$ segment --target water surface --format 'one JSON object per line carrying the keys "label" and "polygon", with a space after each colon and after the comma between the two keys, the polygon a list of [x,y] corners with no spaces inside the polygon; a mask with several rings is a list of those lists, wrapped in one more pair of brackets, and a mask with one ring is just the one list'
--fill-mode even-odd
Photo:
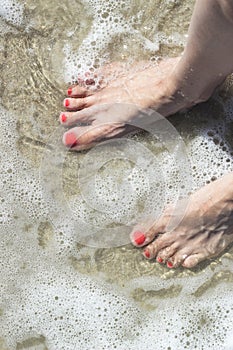
{"label": "water surface", "polygon": [[[120,149],[115,145],[105,145],[93,154],[89,152],[75,153],[65,152],[61,143],[62,129],[59,125],[58,118],[66,88],[76,75],[109,61],[155,60],[159,57],[176,56],[183,50],[194,1],[146,1],[62,1],[24,1],[18,2],[1,0],[0,21],[1,137],[1,173],[0,196],[1,249],[0,350],[33,349],[37,350],[70,349],[151,349],[151,343],[156,348],[169,350],[190,349],[233,349],[229,344],[232,332],[232,270],[233,250],[230,249],[217,259],[203,263],[192,270],[179,269],[172,271],[154,262],[145,261],[138,250],[127,244],[105,248],[99,239],[96,248],[85,245],[83,239],[98,226],[108,233],[119,225],[134,222],[139,214],[146,208],[159,214],[166,202],[176,199],[179,194],[184,194],[209,182],[232,170],[232,89],[231,80],[208,102],[169,119],[182,137],[185,144],[190,168],[190,183],[182,187],[182,171],[176,168],[173,154],[148,132],[126,139],[132,152],[139,147],[139,159],[143,152],[155,155],[156,162],[149,165],[147,178],[129,161],[111,158],[111,149]],[[98,171],[97,184],[102,200],[102,207],[92,187],[88,198],[83,197],[77,178],[80,168],[94,160],[100,162],[110,155],[110,161]],[[115,195],[127,185],[137,189],[115,204]],[[123,181],[127,175],[132,177],[128,184]],[[108,197],[109,187],[117,189]]]}

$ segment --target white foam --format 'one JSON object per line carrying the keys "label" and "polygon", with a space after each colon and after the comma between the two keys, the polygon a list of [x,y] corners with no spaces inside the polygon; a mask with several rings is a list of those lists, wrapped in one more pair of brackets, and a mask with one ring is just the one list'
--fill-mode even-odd
{"label": "white foam", "polygon": [[[122,338],[132,337],[134,329],[142,317],[138,310],[128,301],[122,296],[118,296],[110,290],[103,286],[99,285],[84,277],[82,277],[70,270],[62,271],[59,267],[59,275],[57,270],[52,267],[49,272],[42,271],[27,280],[23,285],[17,283],[14,289],[14,294],[18,288],[21,295],[11,295],[8,291],[8,295],[4,303],[5,311],[3,317],[3,323],[1,331],[6,334],[8,340],[7,345],[11,348],[15,347],[16,342],[21,342],[28,338],[42,334],[46,337],[46,344],[50,350],[63,348],[68,350],[79,349],[107,349],[109,343],[113,347],[118,345],[122,340]],[[26,330],[24,325],[28,325]],[[69,279],[66,278],[68,273]]]}
{"label": "white foam", "polygon": [[[36,171],[32,169],[16,150],[17,138],[15,120],[11,115],[2,109],[1,114],[1,175],[5,185],[1,187],[1,198],[4,199],[1,209],[3,213],[1,227],[1,251],[0,260],[1,282],[0,286],[2,315],[0,319],[1,328],[0,335],[4,338],[9,349],[14,349],[18,343],[32,337],[44,336],[48,349],[105,349],[114,348],[118,350],[134,349],[147,350],[154,343],[159,344],[160,349],[182,350],[191,346],[195,349],[213,350],[222,348],[231,349],[231,343],[233,308],[231,300],[231,285],[223,281],[217,286],[197,297],[193,293],[216,274],[232,270],[231,260],[223,259],[221,264],[211,266],[199,274],[176,278],[171,270],[163,277],[140,278],[126,283],[123,296],[119,291],[113,291],[113,286],[85,277],[70,267],[69,259],[71,255],[79,259],[80,255],[76,248],[77,227],[72,227],[72,218],[59,215],[54,229],[54,236],[48,248],[44,249],[38,243],[38,226],[42,220],[48,220],[49,208],[53,206],[52,199],[41,196],[41,183]],[[214,173],[217,177],[229,170],[225,165],[216,172],[214,164],[218,161],[223,165],[229,155],[221,142],[213,142],[213,135],[208,128],[202,128],[202,133],[189,142],[190,156],[197,169],[194,175],[198,185],[207,182]],[[173,297],[162,298],[150,297],[150,292],[144,299],[144,303],[152,305],[157,310],[148,312],[141,308],[141,300],[136,303],[130,298],[135,289],[139,288],[145,291],[168,290],[174,285],[181,286],[181,291]],[[77,208],[80,216],[84,215],[86,220],[97,220],[98,225],[112,222],[108,218],[91,213],[83,200]],[[175,170],[169,154],[163,153],[164,159],[163,167],[172,178]],[[141,172],[131,172],[134,177],[133,186],[141,182]],[[223,130],[221,124],[217,123],[210,130]],[[200,157],[206,160],[204,164],[198,161]]]}
{"label": "white foam", "polygon": [[[21,25],[23,18],[23,5],[18,2],[19,1],[11,0],[1,0],[0,12],[0,16],[6,21],[9,22],[14,25],[17,26]],[[0,30],[4,29],[0,27]]]}
{"label": "white foam", "polygon": [[135,19],[134,17],[130,18],[126,21],[121,11],[121,9],[127,10],[130,6],[130,0],[121,0],[117,2],[117,7],[115,1],[109,1],[104,4],[101,0],[91,1],[87,0],[83,2],[87,7],[87,12],[93,15],[93,21],[88,35],[83,40],[77,52],[75,51],[70,43],[65,44],[64,48],[65,58],[65,75],[64,77],[67,82],[77,80],[77,75],[81,78],[85,79],[84,72],[92,72],[94,77],[96,62],[98,59],[98,65],[103,65],[108,58],[108,54],[106,50],[107,46],[111,43],[114,38],[123,34],[126,36],[134,34],[134,41],[143,45],[148,50],[153,52],[158,50],[159,46],[156,38],[152,41],[146,38],[137,30],[133,26]]}

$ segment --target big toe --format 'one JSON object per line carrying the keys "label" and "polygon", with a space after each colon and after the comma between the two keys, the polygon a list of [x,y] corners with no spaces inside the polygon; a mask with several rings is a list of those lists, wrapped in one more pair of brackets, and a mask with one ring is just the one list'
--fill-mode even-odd
{"label": "big toe", "polygon": [[164,233],[167,222],[165,218],[161,217],[158,221],[150,225],[146,224],[142,224],[135,227],[133,231],[131,232],[130,237],[132,244],[138,247],[144,246],[153,241],[156,236],[161,233]]}
{"label": "big toe", "polygon": [[91,126],[87,126],[85,127],[75,127],[64,133],[63,138],[63,144],[67,147],[78,150],[80,146],[82,146],[90,144],[94,142],[98,135],[99,130],[98,129]]}

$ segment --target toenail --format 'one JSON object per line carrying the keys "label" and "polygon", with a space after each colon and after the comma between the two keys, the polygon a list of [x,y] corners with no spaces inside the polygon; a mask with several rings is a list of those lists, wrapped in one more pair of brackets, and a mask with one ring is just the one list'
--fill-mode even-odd
{"label": "toenail", "polygon": [[137,231],[135,232],[134,232],[133,236],[134,240],[137,245],[142,245],[145,241],[146,237],[145,236],[142,232],[138,231]]}
{"label": "toenail", "polygon": [[150,258],[150,253],[148,249],[146,249],[145,251],[144,249],[144,254],[146,258]]}
{"label": "toenail", "polygon": [[169,268],[173,268],[173,264],[169,261],[167,263],[167,267]]}
{"label": "toenail", "polygon": [[70,101],[67,99],[65,99],[64,103],[65,107],[68,107],[70,105]]}
{"label": "toenail", "polygon": [[64,123],[67,121],[67,118],[65,114],[62,114],[60,120],[61,118],[61,122]]}
{"label": "toenail", "polygon": [[157,257],[157,261],[160,263],[163,263],[163,259],[161,257]]}
{"label": "toenail", "polygon": [[68,146],[73,147],[77,145],[78,144],[76,135],[73,133],[67,133],[65,136],[65,144]]}
{"label": "toenail", "polygon": [[67,94],[69,97],[72,93],[72,88],[68,88],[67,93]]}

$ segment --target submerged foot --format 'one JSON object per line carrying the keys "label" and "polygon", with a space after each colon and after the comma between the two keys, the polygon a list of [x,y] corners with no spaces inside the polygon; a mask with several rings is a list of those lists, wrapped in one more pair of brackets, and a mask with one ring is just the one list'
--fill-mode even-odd
{"label": "submerged foot", "polygon": [[172,221],[176,219],[176,215],[179,215],[179,204],[176,210],[171,206],[166,210],[160,219],[149,228],[144,227],[139,225],[131,234],[131,239],[133,244],[138,247],[146,247],[143,252],[144,256],[149,259],[156,258],[159,263],[166,263],[169,268],[176,267],[181,265],[187,268],[191,268],[197,265],[201,261],[218,256],[229,244],[233,242],[233,173],[232,173],[202,188],[190,196],[183,219],[175,228],[167,231],[168,226],[171,227]]}
{"label": "submerged foot", "polygon": [[[143,62],[139,62],[129,69],[118,63],[109,65],[101,70],[97,77],[87,76],[85,81],[80,79],[78,85],[73,86],[68,89],[67,93],[69,97],[64,100],[64,106],[67,111],[60,114],[60,123],[65,127],[70,127],[69,131],[64,133],[63,141],[66,146],[76,150],[89,147],[99,141],[117,136],[121,136],[131,130],[128,124],[137,118],[138,109],[143,109],[152,108],[164,116],[170,115],[178,111],[191,106],[200,101],[200,96],[193,96],[196,94],[195,87],[189,88],[182,86],[182,79],[174,74],[176,68],[180,61],[180,57],[167,59],[158,64],[150,64]],[[118,112],[116,104],[119,104],[128,106]],[[82,126],[76,127],[75,125],[82,122]],[[131,104],[132,108],[127,107]]]}
{"label": "submerged foot", "polygon": [[[121,136],[131,130],[130,122],[136,120],[140,109],[152,108],[165,117],[197,103],[208,99],[216,86],[222,82],[223,77],[199,84],[199,79],[195,79],[199,86],[203,86],[201,91],[184,77],[176,75],[176,71],[183,71],[177,67],[183,59],[179,57],[162,61],[159,65],[147,65],[140,63],[128,70],[123,70],[120,64],[110,65],[103,70],[104,79],[99,75],[98,79],[88,75],[85,81],[79,80],[78,84],[68,89],[67,93],[69,97],[63,101],[67,111],[60,114],[60,121],[63,126],[71,129],[64,133],[63,141],[66,146],[76,150],[92,147],[96,142],[117,136]],[[233,240],[233,173],[199,190],[191,196],[183,218],[171,231],[171,223],[180,215],[179,206],[175,209],[171,206],[166,210],[160,220],[149,228],[142,225],[136,228],[131,236],[133,244],[138,247],[145,247],[144,256],[149,259],[157,258],[157,262],[166,263],[169,268],[181,265],[188,268],[193,267],[203,260],[218,256]],[[121,109],[119,114],[118,103],[126,107]]]}

